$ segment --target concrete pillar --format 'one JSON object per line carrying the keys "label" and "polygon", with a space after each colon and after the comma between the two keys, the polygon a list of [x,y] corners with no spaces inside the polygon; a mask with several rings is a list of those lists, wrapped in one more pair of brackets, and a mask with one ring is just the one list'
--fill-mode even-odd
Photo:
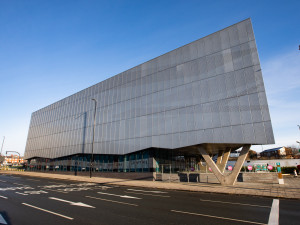
{"label": "concrete pillar", "polygon": [[[212,171],[216,177],[222,185],[234,185],[236,181],[238,175],[241,169],[249,151],[251,145],[244,145],[233,170],[230,174],[225,176],[224,174],[214,162],[209,155],[207,150],[202,146],[201,145],[198,149],[199,151],[202,155],[208,165],[212,170]],[[229,150],[229,154],[228,152],[226,152],[229,156],[230,151]],[[224,160],[224,163],[226,166],[225,161],[227,160]]]}
{"label": "concrete pillar", "polygon": [[224,173],[226,165],[228,161],[230,155],[231,149],[226,149],[224,153],[222,158],[222,162],[220,163],[219,168],[222,174],[223,173]]}
{"label": "concrete pillar", "polygon": [[225,150],[219,150],[217,160],[217,165],[220,165],[221,164],[224,151]]}

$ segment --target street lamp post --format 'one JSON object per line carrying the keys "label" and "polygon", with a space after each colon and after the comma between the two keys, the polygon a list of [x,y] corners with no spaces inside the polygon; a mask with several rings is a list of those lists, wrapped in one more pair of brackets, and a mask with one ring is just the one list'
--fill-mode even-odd
{"label": "street lamp post", "polygon": [[5,139],[5,135],[3,138],[3,140],[1,149],[0,156],[2,153],[3,147]]}
{"label": "street lamp post", "polygon": [[94,116],[93,131],[92,147],[92,153],[90,165],[90,178],[92,177],[92,173],[94,160],[94,138],[95,130],[96,114],[97,103],[96,99],[92,98],[94,99],[91,100],[95,102],[94,109]]}

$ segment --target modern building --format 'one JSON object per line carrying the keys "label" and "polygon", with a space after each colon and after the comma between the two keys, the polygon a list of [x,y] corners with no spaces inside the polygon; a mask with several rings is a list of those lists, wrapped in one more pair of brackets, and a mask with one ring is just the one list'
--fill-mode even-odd
{"label": "modern building", "polygon": [[[32,114],[29,130],[25,154],[31,168],[36,170],[85,171],[93,170],[95,174],[115,176],[117,171],[119,176],[127,177],[130,171],[137,177],[146,173],[151,174],[164,170],[170,172],[200,169],[207,163],[222,184],[234,184],[235,174],[241,170],[236,165],[231,176],[225,176],[224,171],[230,151],[243,147],[239,159],[242,166],[251,145],[272,144],[274,139],[261,70],[251,20],[247,19],[238,23],[162,55],[83,90],[37,111]],[[211,156],[218,154],[217,163],[212,162]]]}

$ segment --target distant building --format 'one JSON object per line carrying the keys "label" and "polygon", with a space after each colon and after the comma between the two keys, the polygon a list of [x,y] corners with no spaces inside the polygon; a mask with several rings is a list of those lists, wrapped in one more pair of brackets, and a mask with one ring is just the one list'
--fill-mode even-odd
{"label": "distant building", "polygon": [[5,156],[4,160],[3,165],[16,165],[24,163],[24,159],[23,157],[19,157],[19,155],[13,155],[13,154],[9,156]]}
{"label": "distant building", "polygon": [[264,150],[263,152],[260,153],[261,158],[262,157],[273,157],[278,158],[283,157],[287,157],[292,155],[292,150],[291,148],[283,147],[280,147],[276,148]]}

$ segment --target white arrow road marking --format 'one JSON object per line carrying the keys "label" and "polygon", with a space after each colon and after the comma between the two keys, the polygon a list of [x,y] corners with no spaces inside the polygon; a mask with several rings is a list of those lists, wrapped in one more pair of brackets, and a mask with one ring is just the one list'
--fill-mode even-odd
{"label": "white arrow road marking", "polygon": [[22,203],[22,204],[36,209],[46,212],[59,216],[70,220],[73,220],[73,218],[67,216],[57,213],[47,210],[34,206],[26,203]]}
{"label": "white arrow road marking", "polygon": [[3,218],[1,214],[0,215],[0,224],[4,224],[7,225],[7,223],[5,219]]}
{"label": "white arrow road marking", "polygon": [[73,202],[66,200],[53,197],[49,197],[49,199],[51,199],[63,202],[70,203],[71,205],[85,207],[94,208],[96,208],[90,205],[85,204],[81,202]]}
{"label": "white arrow road marking", "polygon": [[0,198],[9,199],[7,197],[3,196],[0,195]]}
{"label": "white arrow road marking", "polygon": [[273,199],[273,201],[271,211],[269,217],[268,225],[278,225],[279,223],[279,199]]}
{"label": "white arrow road marking", "polygon": [[148,191],[144,190],[130,189],[126,189],[130,191],[144,192],[157,193],[166,193],[168,192],[156,191]]}
{"label": "white arrow road marking", "polygon": [[102,192],[96,192],[99,194],[107,195],[120,197],[123,198],[139,199],[142,199],[140,198],[126,195],[120,195],[108,193]]}

